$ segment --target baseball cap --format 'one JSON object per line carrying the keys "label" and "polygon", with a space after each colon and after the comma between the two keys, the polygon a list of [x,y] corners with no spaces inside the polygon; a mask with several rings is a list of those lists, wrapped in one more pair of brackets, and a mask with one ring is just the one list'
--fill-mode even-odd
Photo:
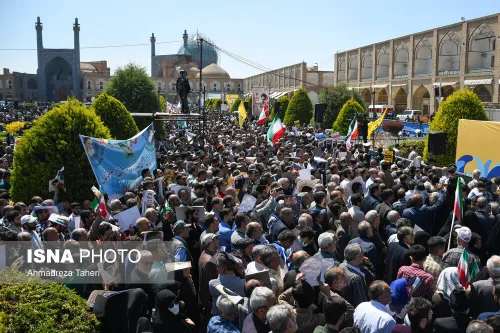
{"label": "baseball cap", "polygon": [[23,225],[29,223],[33,223],[37,221],[37,218],[30,215],[25,215],[21,217],[21,224]]}
{"label": "baseball cap", "polygon": [[174,235],[178,234],[183,228],[189,227],[192,225],[190,224],[186,224],[183,220],[176,222],[173,227],[173,231]]}
{"label": "baseball cap", "polygon": [[219,237],[219,235],[212,233],[206,233],[201,239],[201,243],[203,248],[206,248],[210,242]]}
{"label": "baseball cap", "polygon": [[467,227],[461,227],[461,228],[457,230],[457,234],[460,239],[465,242],[470,242],[472,234],[470,229]]}

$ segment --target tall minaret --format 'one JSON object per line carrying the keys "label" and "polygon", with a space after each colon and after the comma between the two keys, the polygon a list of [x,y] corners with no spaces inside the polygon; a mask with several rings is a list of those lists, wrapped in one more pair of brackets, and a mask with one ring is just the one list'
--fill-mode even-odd
{"label": "tall minaret", "polygon": [[75,98],[79,99],[81,98],[80,75],[80,43],[79,38],[80,26],[78,22],[78,18],[75,18],[75,22],[73,26],[74,36],[74,46],[73,69],[73,94]]}
{"label": "tall minaret", "polygon": [[183,35],[184,47],[186,51],[187,49],[188,35],[186,30],[185,30]]}
{"label": "tall minaret", "polygon": [[40,20],[40,17],[38,17],[36,22],[35,27],[37,34],[37,52],[38,70],[37,70],[39,85],[38,83],[39,89],[39,99],[43,101],[46,99],[46,88],[44,68],[43,61],[43,41],[42,34],[43,26]]}
{"label": "tall minaret", "polygon": [[151,38],[150,36],[151,48],[151,77],[153,77],[155,76],[154,69],[155,71],[154,65],[155,47],[156,38],[155,37],[153,32]]}

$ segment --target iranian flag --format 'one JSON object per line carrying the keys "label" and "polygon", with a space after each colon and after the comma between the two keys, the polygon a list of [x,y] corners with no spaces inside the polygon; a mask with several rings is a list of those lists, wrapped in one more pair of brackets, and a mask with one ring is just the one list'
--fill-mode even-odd
{"label": "iranian flag", "polygon": [[259,116],[258,123],[260,125],[266,124],[264,123],[266,122],[268,115],[269,117],[269,110],[267,100],[264,104],[263,108]]}
{"label": "iranian flag", "polygon": [[454,213],[456,220],[456,221],[460,222],[462,220],[463,204],[461,177],[458,177],[456,190],[455,192]]}
{"label": "iranian flag", "polygon": [[99,208],[101,217],[106,220],[110,217],[109,213],[107,211],[104,197],[100,191],[94,186],[91,189],[95,196],[95,197],[93,201],[90,206],[90,208],[94,211],[96,211],[98,207]]}
{"label": "iranian flag", "polygon": [[285,130],[280,119],[278,115],[277,114],[271,123],[267,134],[268,142],[269,142],[273,145],[284,135],[285,131]]}
{"label": "iranian flag", "polygon": [[345,140],[346,146],[347,151],[350,151],[351,143],[351,141],[355,139],[358,135],[358,126],[357,119],[354,117],[349,126],[348,133]]}
{"label": "iranian flag", "polygon": [[463,287],[467,289],[469,284],[469,282],[479,270],[477,263],[474,262],[472,266],[470,268],[469,265],[469,256],[467,251],[466,248],[464,248],[458,264],[458,273],[460,281],[460,283]]}

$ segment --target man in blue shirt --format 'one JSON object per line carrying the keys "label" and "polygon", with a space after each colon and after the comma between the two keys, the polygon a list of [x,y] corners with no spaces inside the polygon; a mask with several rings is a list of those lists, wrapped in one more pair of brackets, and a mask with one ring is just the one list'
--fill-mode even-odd
{"label": "man in blue shirt", "polygon": [[238,333],[240,332],[239,328],[235,324],[235,320],[237,313],[238,309],[236,305],[232,303],[229,299],[222,295],[217,298],[216,306],[220,314],[211,318],[208,324],[207,333]]}
{"label": "man in blue shirt", "polygon": [[192,259],[187,247],[186,239],[189,237],[189,227],[192,225],[187,224],[183,221],[179,221],[174,224],[173,229],[174,236],[171,246],[172,246],[171,251],[174,255],[175,262],[179,262],[192,261]]}
{"label": "man in blue shirt", "polygon": [[223,247],[225,251],[229,253],[231,250],[231,236],[233,232],[232,228],[233,220],[233,211],[228,208],[224,208],[219,213],[221,218],[219,226],[219,231],[218,233],[220,237],[220,243],[221,247]]}
{"label": "man in blue shirt", "polygon": [[217,279],[214,279],[209,282],[209,290],[213,300],[212,305],[212,315],[217,315],[218,313],[216,305],[218,297],[222,294],[215,288],[219,285],[221,285],[242,297],[245,297],[245,289],[244,291],[245,280],[238,277],[234,274],[236,262],[232,261],[230,257],[227,253],[223,252],[218,252],[211,258],[215,263],[218,274],[219,274]]}

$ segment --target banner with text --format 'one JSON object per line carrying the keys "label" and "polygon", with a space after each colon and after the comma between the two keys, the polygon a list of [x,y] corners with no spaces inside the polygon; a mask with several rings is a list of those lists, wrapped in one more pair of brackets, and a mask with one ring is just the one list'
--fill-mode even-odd
{"label": "banner with text", "polygon": [[264,106],[265,102],[269,103],[269,88],[267,87],[256,87],[252,88],[252,115],[255,116],[259,116]]}

